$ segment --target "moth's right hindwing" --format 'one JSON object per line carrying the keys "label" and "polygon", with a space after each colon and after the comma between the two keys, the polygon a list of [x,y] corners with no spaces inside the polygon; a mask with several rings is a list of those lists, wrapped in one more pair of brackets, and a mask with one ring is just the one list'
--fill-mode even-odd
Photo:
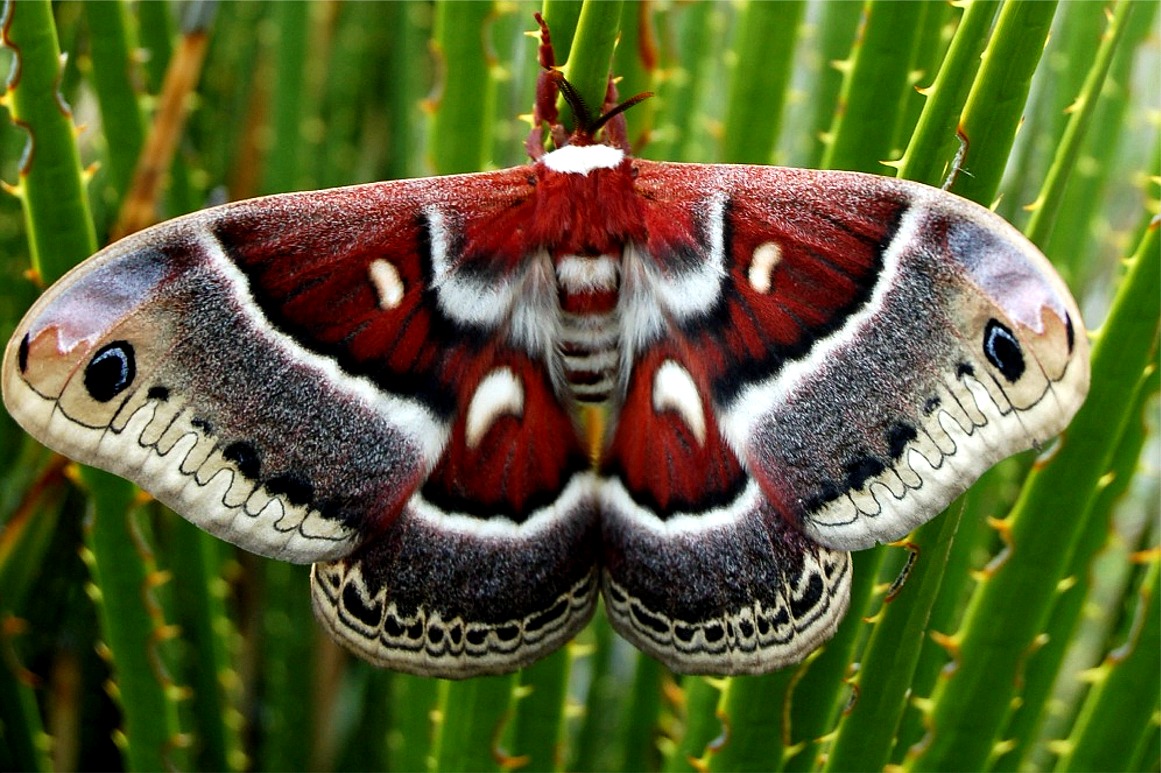
{"label": "moth's right hindwing", "polygon": [[832,636],[849,603],[851,568],[850,555],[814,544],[773,506],[724,441],[709,402],[705,366],[687,355],[684,346],[661,343],[642,354],[635,366],[603,466],[607,480],[602,491],[604,592],[607,612],[615,629],[637,646],[681,673],[729,674],[762,673],[798,662]]}

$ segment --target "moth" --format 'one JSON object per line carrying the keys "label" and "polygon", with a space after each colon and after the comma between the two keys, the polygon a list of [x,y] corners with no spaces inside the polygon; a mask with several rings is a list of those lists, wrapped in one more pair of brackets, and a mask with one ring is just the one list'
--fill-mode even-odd
{"label": "moth", "polygon": [[[2,378],[5,407],[32,436],[67,456],[129,478],[198,526],[255,554],[313,565],[310,594],[321,625],[352,652],[380,666],[450,679],[511,671],[554,651],[585,626],[602,595],[611,624],[628,641],[680,673],[757,674],[798,662],[830,637],[847,609],[852,570],[849,552],[898,539],[937,514],[994,462],[1043,443],[1064,429],[1088,392],[1087,337],[1075,301],[1045,258],[1017,231],[987,209],[925,185],[863,174],[752,166],[658,163],[632,157],[614,91],[595,119],[553,65],[551,43],[544,29],[530,164],[511,169],[272,196],[208,209],[150,228],[102,250],[49,289],[22,320],[4,354]],[[561,125],[555,102],[562,93],[579,120],[571,132]],[[584,426],[594,410],[604,415],[602,437],[590,443]]]}

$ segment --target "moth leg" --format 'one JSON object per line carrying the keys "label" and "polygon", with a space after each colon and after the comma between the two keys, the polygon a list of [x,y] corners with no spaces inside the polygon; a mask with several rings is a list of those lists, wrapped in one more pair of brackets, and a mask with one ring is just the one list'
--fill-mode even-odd
{"label": "moth leg", "polygon": [[[559,83],[560,73],[556,70],[555,55],[548,24],[538,11],[534,16],[540,30],[540,44],[538,48],[538,57],[541,70],[537,80],[535,101],[533,107],[532,119],[533,127],[526,141],[526,151],[534,161],[545,155],[544,140],[544,127],[546,123],[555,141],[561,129],[558,110],[556,105],[560,87]],[[557,141],[557,146],[563,144]]]}
{"label": "moth leg", "polygon": [[956,136],[958,143],[958,147],[950,166],[947,176],[942,184],[941,189],[945,191],[949,191],[956,181],[961,172],[970,175],[970,173],[964,170],[963,163],[969,150],[970,144],[969,139],[960,126],[956,132]]}

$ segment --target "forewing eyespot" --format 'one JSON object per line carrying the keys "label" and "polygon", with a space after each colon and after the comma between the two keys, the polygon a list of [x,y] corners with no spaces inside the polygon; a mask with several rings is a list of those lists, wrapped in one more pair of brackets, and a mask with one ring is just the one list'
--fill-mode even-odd
{"label": "forewing eyespot", "polygon": [[90,361],[84,372],[84,385],[90,396],[95,400],[103,403],[111,400],[126,389],[135,379],[136,372],[134,348],[128,341],[114,341],[101,348]]}

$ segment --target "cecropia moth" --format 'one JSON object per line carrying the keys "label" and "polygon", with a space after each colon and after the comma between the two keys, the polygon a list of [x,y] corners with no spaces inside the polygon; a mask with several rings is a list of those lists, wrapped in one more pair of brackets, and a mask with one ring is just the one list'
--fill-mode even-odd
{"label": "cecropia moth", "polygon": [[[863,174],[752,166],[657,163],[631,157],[619,105],[592,121],[560,75],[547,68],[541,80],[529,165],[505,170],[279,195],[216,207],[156,226],[106,248],[49,289],[22,320],[3,357],[4,405],[30,434],[65,455],[128,477],[200,527],[255,553],[314,566],[311,591],[317,616],[338,641],[374,664],[449,678],[510,671],[554,651],[585,625],[602,593],[611,623],[629,641],[681,673],[761,673],[800,661],[832,634],[848,606],[852,551],[899,538],[937,514],[995,461],[1048,440],[1064,428],[1087,394],[1088,340],[1074,300],[1044,257],[1012,227],[984,208],[924,185]],[[603,406],[607,431],[594,448],[583,438],[582,407]],[[562,89],[580,120],[571,135],[560,127],[554,102]],[[540,132],[548,125],[555,148],[547,153]]]}

